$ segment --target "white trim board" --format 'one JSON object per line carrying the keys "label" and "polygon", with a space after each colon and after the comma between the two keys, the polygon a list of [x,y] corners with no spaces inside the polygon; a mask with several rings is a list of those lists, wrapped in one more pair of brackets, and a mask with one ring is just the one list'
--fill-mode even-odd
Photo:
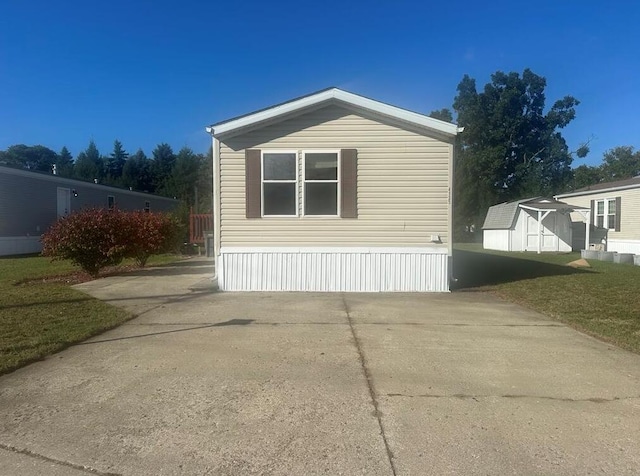
{"label": "white trim board", "polygon": [[221,247],[220,254],[229,253],[337,253],[348,254],[352,253],[371,254],[449,254],[448,245],[439,245],[441,246],[419,247],[344,247],[346,246],[334,247]]}
{"label": "white trim board", "polygon": [[244,116],[207,127],[206,131],[217,138],[223,135],[230,136],[240,133],[244,130],[275,119],[285,117],[322,104],[340,103],[385,116],[411,124],[415,126],[443,134],[450,137],[454,137],[464,130],[456,125],[421,114],[377,101],[336,88],[331,88],[313,94]]}

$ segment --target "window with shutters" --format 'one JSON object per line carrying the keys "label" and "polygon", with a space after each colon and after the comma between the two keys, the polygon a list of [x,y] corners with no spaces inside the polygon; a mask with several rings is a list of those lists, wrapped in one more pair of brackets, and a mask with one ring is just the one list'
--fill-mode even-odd
{"label": "window with shutters", "polygon": [[595,201],[596,221],[596,226],[600,228],[612,229],[614,230],[618,229],[616,225],[618,223],[617,214],[619,213],[616,199],[605,199]]}
{"label": "window with shutters", "polygon": [[262,212],[263,216],[297,216],[298,212],[297,185],[297,153],[290,151],[264,151],[262,155]]}
{"label": "window with shutters", "polygon": [[338,205],[339,201],[338,197],[339,191],[339,151],[303,151],[303,175],[304,179],[303,192],[303,214],[306,216],[339,216]]}
{"label": "window with shutters", "polygon": [[255,219],[266,217],[327,217],[358,218],[357,193],[357,149],[293,151],[245,149],[245,196],[246,218]]}

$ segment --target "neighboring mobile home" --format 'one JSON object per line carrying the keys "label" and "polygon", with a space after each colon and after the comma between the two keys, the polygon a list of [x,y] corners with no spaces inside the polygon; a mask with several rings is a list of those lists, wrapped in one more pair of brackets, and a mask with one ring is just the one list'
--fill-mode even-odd
{"label": "neighboring mobile home", "polygon": [[16,169],[0,166],[0,255],[22,254],[39,252],[41,248],[40,237],[58,218],[78,210],[91,207],[108,208],[117,207],[123,210],[170,211],[176,208],[180,201],[146,193],[131,191],[124,189],[60,177],[56,175]]}
{"label": "neighboring mobile home", "polygon": [[[630,179],[596,184],[567,193],[556,195],[557,199],[567,199],[590,210],[590,218],[588,222],[592,224],[589,231],[589,244],[587,248],[602,247],[607,251],[615,251],[621,253],[627,253],[640,254],[640,176]],[[584,247],[586,231],[585,221],[579,216],[573,215],[574,244]]]}
{"label": "neighboring mobile home", "polygon": [[572,225],[570,213],[574,212],[586,216],[588,212],[588,208],[568,204],[560,201],[537,197],[508,202],[496,205],[489,208],[483,227],[483,249],[510,251],[563,252],[572,252]]}
{"label": "neighboring mobile home", "polygon": [[213,125],[206,129],[213,137],[214,165],[214,251],[218,284],[221,290],[236,291],[445,291],[449,290],[452,222],[451,188],[454,141],[460,129],[455,125],[334,88],[330,88],[298,99]]}

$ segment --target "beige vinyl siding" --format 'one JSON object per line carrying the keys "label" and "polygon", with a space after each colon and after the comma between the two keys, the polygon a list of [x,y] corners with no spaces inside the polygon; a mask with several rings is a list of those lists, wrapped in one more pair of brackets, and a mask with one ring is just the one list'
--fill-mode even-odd
{"label": "beige vinyl siding", "polygon": [[[440,235],[444,244],[448,243],[449,217],[449,181],[451,154],[450,144],[368,117],[363,117],[338,106],[330,106],[226,140],[221,140],[220,159],[221,181],[221,246],[333,246],[337,244],[348,246],[421,246],[430,244],[431,235]],[[356,148],[358,152],[358,219],[307,217],[245,219],[245,179],[244,152],[246,148],[289,150],[297,150],[300,159],[304,150]],[[302,167],[299,167],[299,197],[302,197]],[[302,200],[299,200],[299,211],[302,216]]]}
{"label": "beige vinyl siding", "polygon": [[[573,205],[589,207],[592,200],[598,201],[599,200],[621,198],[621,218],[620,231],[617,232],[611,228],[608,232],[609,239],[618,239],[622,240],[631,239],[640,240],[640,188],[635,188],[626,190],[604,192],[587,195],[562,198],[560,199]],[[577,214],[572,214],[573,221],[582,221],[581,217]],[[595,219],[595,209],[594,211],[594,221]]]}

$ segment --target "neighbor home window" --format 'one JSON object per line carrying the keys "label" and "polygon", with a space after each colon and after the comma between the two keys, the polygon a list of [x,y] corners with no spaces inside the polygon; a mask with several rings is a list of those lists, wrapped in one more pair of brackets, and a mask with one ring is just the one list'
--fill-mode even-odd
{"label": "neighbor home window", "polygon": [[303,152],[304,174],[304,189],[303,193],[304,215],[329,216],[338,216],[338,152]]}
{"label": "neighbor home window", "polygon": [[106,198],[108,198],[108,209],[111,210],[115,209],[115,197],[110,195]]}
{"label": "neighbor home window", "polygon": [[262,157],[262,212],[263,216],[296,216],[298,207],[297,194],[297,152],[286,151],[282,152],[273,151],[275,152],[263,152]]}
{"label": "neighbor home window", "polygon": [[600,228],[612,229],[616,230],[617,214],[619,212],[616,199],[596,200],[596,226]]}
{"label": "neighbor home window", "polygon": [[144,212],[148,213],[150,210],[150,203],[149,201],[145,201],[144,210]]}

